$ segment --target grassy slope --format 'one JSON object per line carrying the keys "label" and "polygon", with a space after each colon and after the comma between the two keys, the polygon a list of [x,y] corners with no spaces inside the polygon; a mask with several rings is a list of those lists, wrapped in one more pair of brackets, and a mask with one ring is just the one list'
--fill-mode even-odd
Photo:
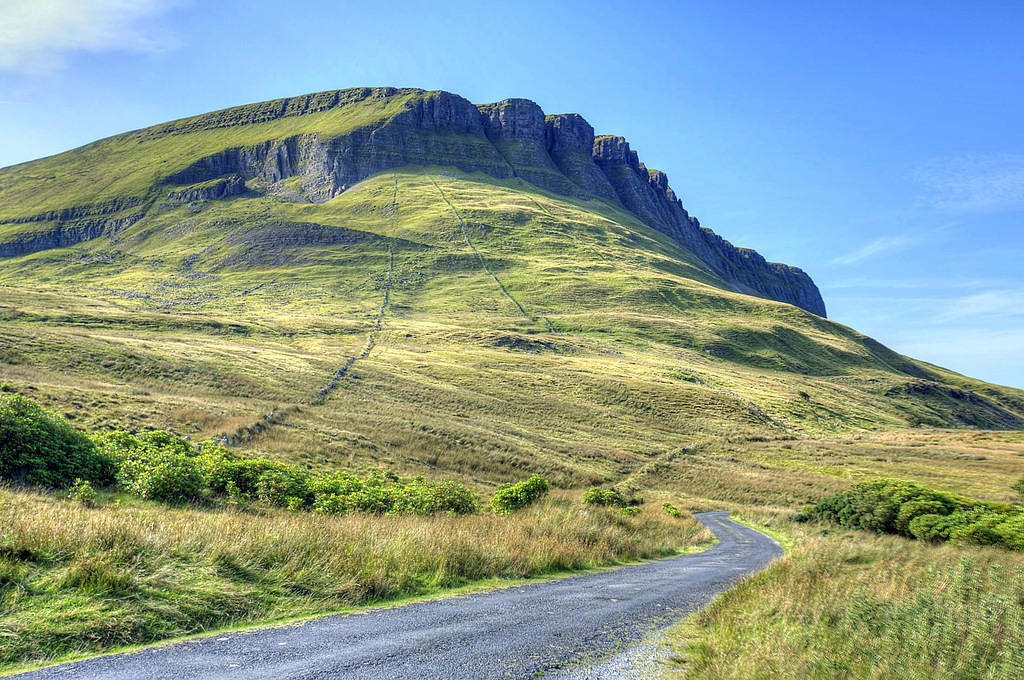
{"label": "grassy slope", "polygon": [[344,91],[355,100],[345,105],[321,111],[276,117],[287,100],[277,100],[184,119],[110,137],[67,152],[34,161],[0,169],[0,222],[39,214],[45,211],[100,204],[117,199],[154,197],[161,193],[158,186],[163,180],[202,158],[232,148],[281,141],[297,135],[317,134],[324,143],[370,124],[388,120],[412,103],[428,94],[418,90],[401,90],[394,96],[357,99],[352,91]]}
{"label": "grassy slope", "polygon": [[[788,436],[969,422],[998,427],[1024,408],[1022,394],[913,364],[844,327],[789,306],[723,291],[697,261],[624,212],[599,201],[581,202],[546,194],[516,180],[506,182],[439,169],[410,168],[372,178],[326,204],[296,204],[258,196],[188,205],[162,204],[112,242],[105,239],[0,262],[3,379],[17,387],[34,386],[85,424],[108,420],[172,428],[198,438],[229,434],[275,408],[287,407],[284,425],[270,429],[242,446],[331,465],[387,463],[411,473],[457,472],[500,481],[537,468],[563,484],[582,484],[627,474],[682,448],[738,436]],[[347,359],[361,353],[374,326],[390,280],[389,302],[371,352],[320,406],[309,404]],[[922,381],[902,371],[929,371],[934,377],[980,395],[972,400],[906,390]]]}

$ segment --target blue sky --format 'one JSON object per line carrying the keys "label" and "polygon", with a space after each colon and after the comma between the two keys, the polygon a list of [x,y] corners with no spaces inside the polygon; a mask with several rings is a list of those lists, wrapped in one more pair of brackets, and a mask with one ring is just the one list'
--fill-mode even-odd
{"label": "blue sky", "polygon": [[338,2],[245,0],[0,0],[0,167],[48,155],[118,132],[223,107],[319,90],[374,84],[452,90],[479,104],[515,96],[534,99],[548,112],[579,112],[600,132],[625,135],[648,166],[664,170],[691,213],[733,242],[808,271],[820,286],[831,316],[906,354],[994,382],[1024,387],[1024,10],[1021,2],[871,2],[529,2]]}

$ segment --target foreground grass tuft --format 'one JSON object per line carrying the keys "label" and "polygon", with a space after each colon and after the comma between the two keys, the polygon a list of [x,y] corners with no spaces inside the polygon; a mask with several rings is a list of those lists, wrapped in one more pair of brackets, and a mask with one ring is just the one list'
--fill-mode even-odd
{"label": "foreground grass tuft", "polygon": [[1024,556],[991,549],[924,545],[899,538],[847,533],[801,535],[787,558],[717,599],[711,606],[674,631],[671,637],[679,655],[665,675],[693,680],[817,679],[1002,680],[1024,677]]}
{"label": "foreground grass tuft", "polygon": [[259,513],[165,506],[128,499],[137,506],[103,504],[89,509],[74,501],[20,490],[0,489],[0,668],[100,651],[225,627],[326,612],[498,578],[521,578],[667,555],[709,539],[707,530],[692,518],[683,524],[652,510],[633,517],[584,510],[576,498],[556,493],[508,518],[488,513],[469,516],[380,516],[356,513],[336,517],[267,508]]}

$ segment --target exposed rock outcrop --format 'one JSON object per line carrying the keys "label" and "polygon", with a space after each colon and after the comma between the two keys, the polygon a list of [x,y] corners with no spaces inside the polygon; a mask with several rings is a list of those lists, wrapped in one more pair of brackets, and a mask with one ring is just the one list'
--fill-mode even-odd
{"label": "exposed rock outcrop", "polygon": [[800,269],[782,264],[768,262],[755,251],[736,247],[709,229],[701,227],[699,221],[689,215],[668,183],[667,175],[660,171],[647,169],[625,139],[613,135],[595,138],[593,155],[596,163],[608,178],[622,204],[646,223],[669,236],[702,259],[712,271],[739,292],[789,303],[826,317],[826,310],[819,291],[809,276]]}
{"label": "exposed rock outcrop", "polygon": [[66,222],[55,222],[52,227],[16,235],[12,238],[0,241],[0,258],[16,257],[56,248],[65,248],[100,237],[113,237],[139,220],[144,214],[139,213],[119,218],[99,219],[82,219]]}
{"label": "exposed rock outcrop", "polygon": [[545,114],[537,104],[527,99],[509,99],[495,103],[478,106],[483,117],[486,135],[510,165],[515,175],[537,186],[562,194],[573,195],[577,189],[568,177],[561,172],[549,155]]}
{"label": "exposed rock outcrop", "polygon": [[246,193],[246,187],[244,178],[238,175],[231,176],[188,187],[178,191],[168,192],[169,199],[185,202],[204,200],[213,200]]}
{"label": "exposed rock outcrop", "polygon": [[545,120],[547,148],[552,160],[565,176],[583,191],[576,194],[580,197],[586,199],[594,196],[614,201],[618,198],[608,178],[595,162],[594,153],[594,129],[587,121],[577,114],[558,114],[547,116]]}

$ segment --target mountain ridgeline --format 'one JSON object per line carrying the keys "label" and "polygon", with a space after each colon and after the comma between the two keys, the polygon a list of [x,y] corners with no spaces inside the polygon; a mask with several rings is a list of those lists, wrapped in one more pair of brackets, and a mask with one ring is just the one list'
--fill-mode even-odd
{"label": "mountain ridgeline", "polygon": [[695,256],[713,277],[735,292],[792,304],[824,317],[827,310],[812,278],[796,267],[769,262],[753,250],[733,246],[688,214],[662,171],[648,169],[622,136],[595,136],[593,127],[577,114],[546,115],[534,102],[518,98],[479,106],[449,92],[386,88],[360,88],[319,93],[232,108],[120,135],[50,158],[0,170],[0,224],[25,227],[0,231],[0,257],[14,257],[116,234],[138,221],[155,202],[170,199],[179,201],[218,200],[260,189],[288,201],[326,203],[367,178],[403,166],[441,166],[482,173],[498,179],[519,178],[543,190],[585,201],[598,200],[624,208]]}

